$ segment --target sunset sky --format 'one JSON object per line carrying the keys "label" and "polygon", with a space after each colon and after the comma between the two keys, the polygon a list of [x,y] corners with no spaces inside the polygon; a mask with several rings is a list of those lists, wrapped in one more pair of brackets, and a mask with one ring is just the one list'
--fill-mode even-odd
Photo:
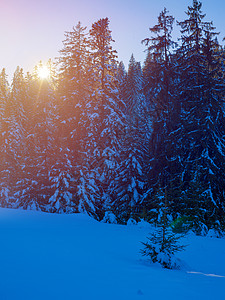
{"label": "sunset sky", "polygon": [[[123,60],[126,67],[132,52],[137,60],[143,62],[145,56],[144,51],[145,47],[141,44],[141,40],[147,37],[149,33],[148,28],[155,25],[157,21],[157,17],[162,9],[166,7],[173,16],[178,20],[183,20],[185,16],[184,12],[187,8],[187,6],[192,4],[192,0],[115,0],[111,1],[107,0],[42,0],[35,1],[29,0],[4,0],[0,2],[0,35],[1,39],[0,58],[0,68],[6,67],[7,73],[11,76],[15,70],[17,65],[24,68],[24,71],[32,70],[33,66],[41,60],[45,62],[49,58],[55,58],[62,47],[62,43],[65,31],[70,31],[72,27],[80,20],[82,25],[90,28],[91,24],[101,18],[108,17],[110,20],[110,27],[113,37],[116,41],[114,47],[118,52],[119,56],[119,60]],[[206,14],[206,20],[213,21],[217,29],[221,34],[220,42],[225,35],[225,24],[224,20],[225,0],[203,0],[203,10]]]}

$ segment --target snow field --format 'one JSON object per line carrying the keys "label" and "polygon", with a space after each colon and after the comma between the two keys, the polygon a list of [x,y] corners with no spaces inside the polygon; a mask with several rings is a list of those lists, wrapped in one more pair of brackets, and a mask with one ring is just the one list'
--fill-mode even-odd
{"label": "snow field", "polygon": [[31,300],[72,299],[87,300],[91,299],[106,300],[123,300],[180,299],[205,300],[224,299],[225,295],[224,289],[225,285],[225,239],[220,239],[208,237],[200,237],[190,234],[185,238],[184,243],[189,245],[184,252],[177,254],[182,262],[182,270],[167,270],[155,265],[150,265],[146,259],[139,252],[142,246],[140,241],[145,241],[146,237],[153,227],[143,221],[137,225],[126,226],[100,223],[83,214],[63,215],[52,214],[30,211],[4,209],[0,208],[0,235],[1,239],[0,256],[0,300]]}

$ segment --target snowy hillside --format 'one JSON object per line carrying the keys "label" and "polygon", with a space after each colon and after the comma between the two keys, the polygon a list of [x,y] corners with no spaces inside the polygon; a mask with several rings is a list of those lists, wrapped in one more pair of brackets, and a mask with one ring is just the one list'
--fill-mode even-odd
{"label": "snowy hillside", "polygon": [[188,236],[185,243],[190,245],[179,256],[183,263],[183,269],[179,271],[166,270],[154,265],[149,265],[145,258],[140,255],[141,241],[145,241],[145,237],[151,230],[151,226],[144,222],[137,225],[123,226],[100,223],[83,214],[65,215],[51,214],[20,210],[0,209],[0,234],[1,238],[0,251],[0,300],[23,300],[70,299],[87,300],[91,299],[106,300],[119,300],[182,299],[203,300],[224,299],[225,275],[225,239],[219,239],[207,237],[197,237],[193,235]]}

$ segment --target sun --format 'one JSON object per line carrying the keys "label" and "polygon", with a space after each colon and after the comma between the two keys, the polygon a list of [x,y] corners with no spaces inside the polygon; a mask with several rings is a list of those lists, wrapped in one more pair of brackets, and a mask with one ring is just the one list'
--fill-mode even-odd
{"label": "sun", "polygon": [[38,68],[38,75],[40,79],[47,79],[50,75],[50,71],[48,67],[46,66],[42,66]]}

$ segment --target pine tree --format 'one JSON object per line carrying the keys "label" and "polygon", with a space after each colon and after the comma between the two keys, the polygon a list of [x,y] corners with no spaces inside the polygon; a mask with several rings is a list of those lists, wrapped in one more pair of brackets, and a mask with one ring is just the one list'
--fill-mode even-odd
{"label": "pine tree", "polygon": [[54,193],[49,199],[49,204],[48,211],[51,212],[56,213],[54,212],[61,213],[73,213],[77,211],[76,204],[73,198],[73,190],[70,190],[70,187],[71,181],[75,180],[73,178],[69,177],[68,173],[64,173],[63,171],[58,175],[59,170],[57,170],[57,176],[53,177],[52,181],[55,184],[51,187],[54,189]]}
{"label": "pine tree", "polygon": [[148,52],[143,70],[144,82],[144,92],[151,110],[152,120],[152,129],[150,141],[150,165],[148,179],[149,177],[149,196],[146,197],[145,201],[145,205],[149,210],[154,208],[155,204],[157,207],[157,201],[152,202],[152,199],[157,199],[156,195],[159,189],[164,188],[173,177],[176,177],[175,169],[175,165],[177,162],[176,155],[173,148],[171,146],[170,135],[176,128],[174,122],[176,119],[174,97],[174,80],[175,74],[174,69],[174,62],[172,59],[172,48],[176,45],[171,36],[173,27],[174,19],[172,16],[168,15],[168,12],[165,7],[158,17],[158,24],[149,29],[154,36],[147,38],[142,41],[147,47]]}
{"label": "pine tree", "polygon": [[71,101],[70,105],[76,104],[76,100],[84,94],[86,88],[88,88],[88,82],[85,80],[88,80],[88,73],[89,55],[90,57],[89,48],[89,41],[87,36],[86,27],[82,27],[81,23],[79,21],[76,26],[71,29],[73,30],[65,33],[65,39],[63,42],[63,48],[60,52],[60,57],[58,58],[59,72],[59,92],[63,98],[63,96],[67,96],[67,101]]}
{"label": "pine tree", "polygon": [[1,206],[7,206],[9,205],[10,189],[10,169],[8,151],[8,123],[8,110],[7,110],[9,98],[10,91],[9,89],[9,85],[5,69],[2,69],[2,70],[0,74],[0,154],[1,158],[0,173],[0,200]]}
{"label": "pine tree", "polygon": [[168,218],[168,211],[167,187],[166,187],[160,198],[161,202],[161,218],[159,221],[159,226],[148,238],[147,236],[148,241],[142,243],[145,247],[141,250],[142,256],[148,256],[152,263],[157,263],[161,264],[163,268],[174,269],[179,269],[180,267],[178,260],[174,257],[175,253],[184,250],[185,246],[180,243],[180,239],[184,236],[172,232]]}
{"label": "pine tree", "polygon": [[121,95],[125,107],[123,111],[125,116],[126,125],[124,134],[120,136],[121,149],[120,154],[120,161],[114,188],[114,208],[118,217],[121,222],[126,222],[129,217],[137,219],[140,213],[140,207],[146,186],[145,164],[147,160],[147,149],[150,133],[150,123],[148,109],[145,97],[142,91],[142,72],[140,63],[137,63],[132,55],[130,60],[126,82],[126,88]]}
{"label": "pine tree", "polygon": [[118,137],[122,126],[123,126],[120,105],[118,102],[118,92],[116,84],[116,73],[117,69],[116,52],[111,45],[113,41],[109,27],[109,21],[107,17],[92,24],[90,32],[90,43],[92,62],[92,72],[94,75],[93,93],[89,103],[91,108],[89,117],[91,121],[92,128],[88,127],[89,135],[86,145],[86,164],[82,171],[82,177],[80,178],[79,191],[80,197],[86,199],[85,204],[81,207],[86,207],[85,210],[99,218],[103,218],[105,211],[110,209],[111,195],[110,184],[114,179],[114,171],[117,167],[119,143]]}
{"label": "pine tree", "polygon": [[[214,30],[212,23],[203,21],[205,16],[201,10],[202,4],[198,1],[193,1],[193,5],[188,8],[187,14],[188,18],[184,21],[179,23],[182,29],[181,44],[178,53],[179,86],[181,106],[182,129],[180,132],[180,140],[182,156],[182,169],[181,178],[186,195],[190,195],[190,190],[196,194],[196,199],[199,197],[204,197],[205,201],[204,209],[206,210],[204,223],[210,228],[217,227],[217,224],[223,221],[222,215],[224,210],[224,181],[224,141],[224,113],[223,109],[224,89],[224,80],[221,74],[221,60],[219,56],[219,46],[216,38],[217,34]],[[201,187],[201,194],[195,184],[191,184],[194,177]],[[194,206],[201,208],[202,202],[195,202]],[[192,209],[193,203],[189,203],[189,213]],[[202,216],[200,212],[195,217]]]}
{"label": "pine tree", "polygon": [[36,178],[37,172],[37,162],[35,158],[35,150],[36,138],[34,133],[35,123],[35,109],[36,101],[38,90],[35,85],[31,74],[27,72],[27,74],[23,79],[23,94],[21,99],[20,92],[20,88],[17,96],[19,101],[21,101],[20,105],[23,109],[18,112],[21,123],[20,125],[22,129],[23,133],[23,140],[20,144],[24,146],[21,149],[21,159],[20,163],[21,175],[18,179],[17,183],[15,187],[15,207],[22,207],[26,209],[39,209],[39,205],[36,198],[37,182]]}
{"label": "pine tree", "polygon": [[60,120],[61,131],[66,139],[65,143],[73,153],[76,157],[82,146],[82,137],[85,136],[85,116],[85,112],[87,99],[91,92],[90,89],[92,77],[89,71],[90,67],[90,58],[89,43],[86,31],[86,27],[82,27],[80,21],[78,23],[71,32],[65,32],[64,48],[60,51],[60,56],[58,59],[58,63],[60,71],[58,82],[58,89],[59,99],[58,103],[59,115],[63,117]]}
{"label": "pine tree", "polygon": [[9,174],[10,186],[10,199],[11,205],[15,207],[15,203],[17,199],[17,187],[23,175],[23,171],[24,157],[23,158],[24,150],[25,135],[23,130],[24,112],[23,101],[25,97],[25,81],[23,71],[20,67],[17,67],[13,77],[10,94],[7,103],[6,107],[7,115],[6,119],[7,125],[7,133],[6,131],[7,144],[6,148],[7,154],[7,161]]}
{"label": "pine tree", "polygon": [[[91,109],[90,100],[92,96],[93,82],[93,75],[91,71],[91,61],[88,36],[86,32],[86,27],[82,27],[80,21],[71,31],[65,33],[64,47],[60,52],[60,56],[58,60],[60,71],[58,83],[58,104],[57,106],[59,118],[57,125],[57,130],[59,138],[57,142],[59,150],[58,155],[58,160],[53,169],[54,177],[60,176],[61,172],[67,177],[70,192],[72,190],[74,195],[73,199],[76,203],[76,210],[79,206],[79,201],[83,201],[78,193],[80,181],[82,181],[80,171],[85,167],[88,149],[87,148],[89,131],[92,123],[90,119]],[[56,179],[60,182],[60,178]]]}
{"label": "pine tree", "polygon": [[48,173],[49,165],[47,167],[47,160],[49,163],[52,158],[50,155],[51,151],[49,145],[51,144],[50,140],[53,136],[52,128],[48,118],[46,118],[50,111],[49,107],[54,99],[53,94],[47,96],[47,84],[36,75],[27,74],[26,77],[17,74],[22,74],[21,70],[20,73],[15,73],[15,78],[13,82],[13,87],[11,95],[11,103],[14,103],[17,110],[13,116],[15,115],[19,122],[14,124],[19,124],[17,134],[12,137],[13,143],[18,142],[20,154],[17,164],[19,171],[15,170],[15,176],[17,176],[17,181],[14,189],[15,207],[22,207],[26,209],[40,209],[45,210],[46,202],[42,200],[45,196],[43,191],[49,183]]}

